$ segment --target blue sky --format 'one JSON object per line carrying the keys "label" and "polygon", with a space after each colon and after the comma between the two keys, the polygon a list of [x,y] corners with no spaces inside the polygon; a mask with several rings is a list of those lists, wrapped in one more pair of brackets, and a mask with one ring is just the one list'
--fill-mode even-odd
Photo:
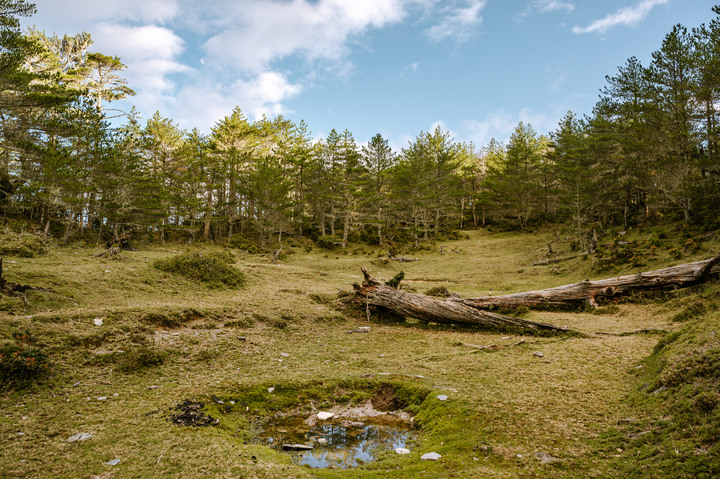
{"label": "blue sky", "polygon": [[205,133],[238,105],[251,121],[262,115],[282,114],[295,121],[306,120],[314,138],[325,136],[332,129],[349,129],[361,144],[379,132],[398,150],[421,131],[440,125],[459,141],[471,141],[482,147],[493,137],[505,141],[520,120],[531,124],[539,134],[548,134],[569,109],[579,115],[589,114],[608,75],[612,75],[633,55],[647,65],[674,23],[694,27],[713,19],[712,0],[204,0],[34,0],[39,12],[24,22],[52,34],[87,32],[95,39],[94,51],[119,56],[128,67],[124,74],[137,94],[129,100],[147,120],[156,110],[186,129],[196,127]]}

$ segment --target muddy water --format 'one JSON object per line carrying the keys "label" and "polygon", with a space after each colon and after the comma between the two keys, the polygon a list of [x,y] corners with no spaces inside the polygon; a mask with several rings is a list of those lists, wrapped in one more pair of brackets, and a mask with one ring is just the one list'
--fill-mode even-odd
{"label": "muddy water", "polygon": [[407,443],[417,436],[409,423],[402,421],[392,421],[369,418],[347,420],[343,419],[335,419],[331,421],[322,421],[314,425],[306,425],[306,417],[294,416],[288,416],[272,419],[259,425],[257,441],[267,446],[282,450],[284,445],[293,444],[312,446],[312,451],[292,451],[293,463],[300,465],[308,465],[315,468],[350,468],[374,460],[378,453],[406,447]]}

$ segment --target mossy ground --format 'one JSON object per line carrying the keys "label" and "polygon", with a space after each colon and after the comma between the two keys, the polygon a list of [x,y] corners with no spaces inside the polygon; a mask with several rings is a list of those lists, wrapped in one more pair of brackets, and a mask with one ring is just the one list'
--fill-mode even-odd
{"label": "mossy ground", "polygon": [[[688,431],[713,424],[716,396],[710,373],[688,373],[712,350],[718,314],[710,288],[609,305],[601,313],[529,311],[523,317],[570,327],[587,334],[583,337],[538,337],[491,333],[416,323],[376,323],[335,311],[329,299],[361,278],[360,267],[369,266],[373,275],[386,280],[404,270],[406,285],[421,293],[439,285],[464,296],[528,290],[637,271],[633,264],[612,266],[612,273],[598,273],[592,260],[581,257],[556,265],[530,266],[543,257],[556,232],[532,234],[473,232],[468,240],[448,241],[444,256],[437,244],[411,254],[420,261],[399,263],[376,261],[381,250],[358,246],[345,251],[292,251],[276,265],[266,256],[238,253],[234,265],[246,278],[243,288],[216,288],[153,268],[153,262],[176,254],[151,246],[124,253],[122,261],[93,257],[100,250],[77,247],[54,248],[38,258],[6,257],[4,275],[7,280],[54,290],[28,293],[29,307],[14,303],[0,312],[0,338],[9,343],[17,331],[27,332],[52,362],[51,373],[26,390],[0,392],[0,476],[5,477],[504,477],[626,477],[635,466],[646,467],[648,477],[678,477],[661,462],[673,458],[675,443],[687,459],[685,471],[698,471],[716,452],[709,444],[703,454],[692,455],[696,445],[683,427],[663,430],[662,425],[686,418]],[[421,401],[408,401],[421,428],[420,440],[409,456],[388,455],[354,470],[315,470],[294,466],[287,455],[247,442],[242,414],[221,418],[221,425],[194,429],[173,424],[162,415],[184,399],[237,398],[259,390],[250,405],[270,411],[279,404],[290,408],[300,396],[315,403],[361,400],[371,387],[391,380],[410,391],[432,391]],[[670,238],[667,247],[647,252],[644,270],[706,258],[717,254],[718,240],[699,241],[679,258]],[[651,357],[661,336],[649,334],[602,335],[652,328],[681,332]],[[512,344],[522,339],[524,344],[497,350],[478,351],[467,345]],[[641,386],[654,380],[668,389],[649,395]],[[626,438],[647,428],[660,432],[642,435],[643,447]],[[433,450],[444,456],[439,462],[419,461],[420,455]],[[94,435],[91,439],[67,444],[67,438],[82,431]],[[537,453],[550,454],[559,461],[543,464]],[[347,334],[361,325],[372,327],[368,334]],[[276,387],[275,405],[262,393]],[[702,437],[715,438],[710,427]],[[120,458],[116,467],[105,463]],[[567,248],[562,241],[553,250]],[[450,397],[438,402],[438,393]]]}

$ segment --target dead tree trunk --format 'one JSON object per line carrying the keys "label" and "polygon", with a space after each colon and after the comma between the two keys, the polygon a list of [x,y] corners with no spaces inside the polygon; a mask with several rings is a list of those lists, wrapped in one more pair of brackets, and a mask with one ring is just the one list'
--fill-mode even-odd
{"label": "dead tree trunk", "polygon": [[594,281],[587,280],[572,284],[546,289],[499,296],[490,296],[464,299],[454,298],[449,300],[477,309],[508,308],[524,307],[533,308],[541,307],[582,308],[586,306],[598,307],[598,300],[606,300],[638,292],[670,291],[699,284],[720,273],[720,255],[715,258],[648,272]]}
{"label": "dead tree trunk", "polygon": [[355,285],[357,293],[364,298],[363,302],[368,306],[374,306],[387,309],[401,315],[435,323],[472,325],[499,329],[518,328],[536,331],[561,331],[566,332],[570,330],[548,324],[530,321],[480,310],[456,301],[409,293],[396,289],[372,277],[366,268],[362,268],[365,279],[362,286]]}

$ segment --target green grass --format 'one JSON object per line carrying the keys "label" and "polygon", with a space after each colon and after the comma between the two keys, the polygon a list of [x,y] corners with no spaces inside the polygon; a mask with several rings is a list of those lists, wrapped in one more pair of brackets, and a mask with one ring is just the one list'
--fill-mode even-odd
{"label": "green grass", "polygon": [[[446,241],[446,254],[440,255],[439,244],[401,254],[420,258],[413,263],[372,263],[381,250],[358,254],[318,249],[289,255],[275,265],[268,256],[237,252],[232,268],[243,275],[243,286],[210,288],[192,278],[156,269],[153,263],[181,256],[152,246],[124,254],[121,261],[93,257],[100,250],[75,247],[52,248],[37,258],[6,256],[3,276],[10,281],[53,289],[28,295],[29,305],[0,303],[0,344],[18,344],[18,331],[34,341],[26,345],[44,353],[53,367],[27,384],[0,392],[0,477],[360,477],[629,477],[673,477],[702,472],[715,463],[716,386],[714,381],[715,331],[720,333],[717,286],[608,305],[595,312],[528,311],[524,318],[566,326],[586,334],[581,337],[530,337],[408,322],[379,322],[335,311],[332,298],[363,278],[359,268],[368,265],[373,275],[385,281],[404,271],[403,285],[421,292],[440,287],[465,296],[536,289],[637,271],[633,264],[613,264],[611,273],[599,273],[592,258],[580,257],[557,265],[531,266],[544,257],[555,231],[527,234],[472,231],[469,240]],[[315,470],[294,466],[287,455],[247,442],[253,416],[283,409],[360,402],[386,381],[397,384],[421,431],[409,457],[386,454],[356,470]],[[212,395],[247,405],[222,416],[220,425],[193,429],[173,424],[163,415],[187,398],[202,401],[216,418]],[[698,242],[679,259],[670,258],[683,233],[669,233],[644,261],[644,270],[715,256],[719,245],[716,239]],[[621,333],[659,327],[672,333],[668,336]],[[523,339],[526,343],[497,350],[478,350],[466,345],[510,345]],[[439,462],[419,461],[420,455],[433,450],[444,456]],[[67,443],[67,438],[82,431],[94,435],[86,441]],[[562,240],[552,248],[570,256],[569,241]],[[561,459],[547,464],[538,459],[539,452]],[[361,325],[372,327],[368,334],[347,334]],[[206,247],[207,252],[224,254],[220,248]],[[122,460],[116,467],[105,464],[112,459]],[[668,388],[655,395],[647,388]],[[654,433],[627,438],[647,429]],[[669,463],[681,456],[682,466]],[[438,393],[450,397],[438,402]]]}

